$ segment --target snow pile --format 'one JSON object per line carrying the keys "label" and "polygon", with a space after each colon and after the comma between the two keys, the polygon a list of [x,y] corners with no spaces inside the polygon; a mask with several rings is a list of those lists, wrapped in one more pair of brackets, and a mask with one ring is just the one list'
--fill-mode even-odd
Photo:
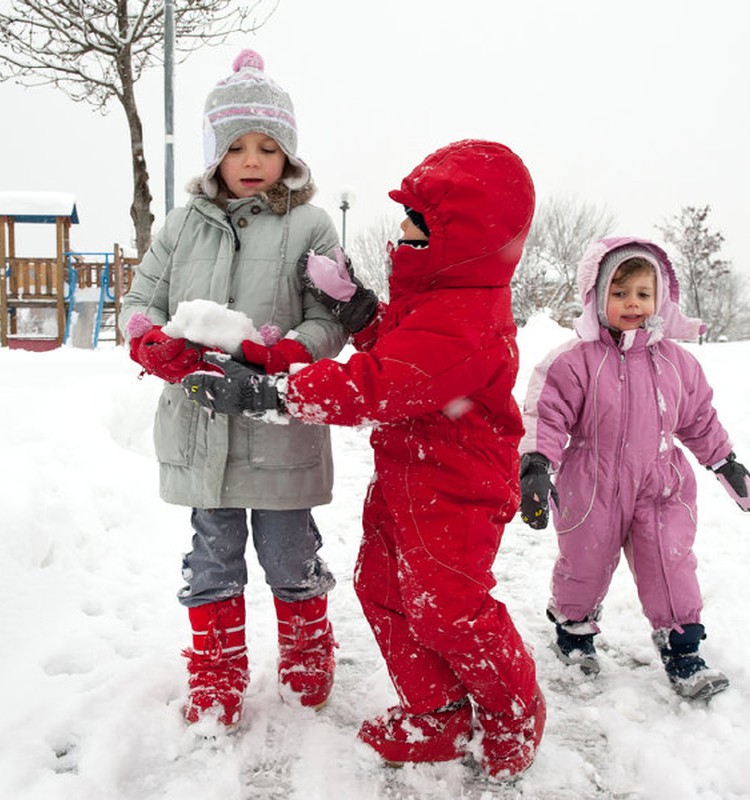
{"label": "snow pile", "polygon": [[[125,348],[90,350],[64,348],[47,354],[0,349],[0,369],[5,377],[0,425],[4,464],[0,487],[3,528],[0,540],[2,631],[0,743],[0,797],[10,800],[356,800],[454,800],[748,800],[750,796],[750,637],[743,635],[747,622],[747,565],[750,561],[750,514],[741,513],[710,474],[696,467],[699,490],[698,570],[705,598],[705,658],[730,676],[731,688],[707,704],[690,705],[671,692],[655,651],[626,566],[619,568],[606,601],[599,644],[603,671],[592,681],[562,666],[549,648],[553,628],[544,617],[555,547],[553,531],[532,531],[516,519],[507,527],[496,566],[497,590],[534,653],[548,706],[548,725],[536,763],[516,786],[491,786],[473,766],[454,763],[388,769],[355,737],[360,723],[396,701],[387,673],[353,591],[351,579],[359,543],[361,506],[373,465],[366,430],[333,429],[336,480],[333,503],[314,512],[325,541],[322,553],[339,580],[330,597],[331,618],[339,642],[336,684],[328,706],[319,713],[283,704],[277,694],[275,621],[270,593],[250,547],[247,599],[251,678],[241,731],[223,741],[201,742],[183,724],[180,711],[186,667],[179,651],[189,643],[188,619],[174,597],[181,585],[180,554],[190,548],[189,510],[161,503],[151,437],[152,416],[162,384],[150,375],[141,379]],[[703,364],[715,392],[715,403],[742,462],[750,463],[750,420],[737,366],[749,363],[750,342],[689,346]],[[519,334],[521,372],[516,393],[521,400],[532,365],[572,334],[538,315]]]}
{"label": "snow pile", "polygon": [[209,300],[197,299],[179,303],[174,315],[163,328],[163,332],[174,338],[185,338],[195,343],[236,355],[241,353],[241,341],[246,340],[267,346],[275,343],[280,337],[280,331],[276,326],[266,325],[257,330],[252,321],[244,313],[233,310]]}

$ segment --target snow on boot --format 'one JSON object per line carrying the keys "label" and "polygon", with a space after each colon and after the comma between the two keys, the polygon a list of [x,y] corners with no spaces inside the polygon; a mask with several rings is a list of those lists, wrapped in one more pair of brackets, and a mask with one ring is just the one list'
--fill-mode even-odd
{"label": "snow on boot", "polygon": [[673,689],[679,695],[688,699],[706,699],[726,689],[730,683],[727,678],[721,671],[709,668],[698,654],[700,640],[706,638],[704,626],[700,624],[684,624],[682,634],[675,630],[661,629],[654,631],[652,637],[656,645]]}
{"label": "snow on boot", "polygon": [[595,675],[601,670],[593,640],[594,634],[575,634],[568,631],[561,625],[556,622],[556,640],[551,647],[561,661],[567,665],[577,665],[585,675]]}
{"label": "snow on boot", "polygon": [[278,674],[280,687],[290,690],[298,699],[301,705],[319,710],[325,705],[332,689],[335,669],[334,648],[338,646],[334,639],[332,627],[327,617],[327,595],[301,601],[287,602],[274,598],[278,623],[278,639],[279,651]]}
{"label": "snow on boot", "polygon": [[536,684],[534,697],[530,708],[519,716],[497,713],[478,708],[476,716],[480,735],[480,763],[483,769],[490,777],[501,780],[506,780],[519,775],[532,765],[543,734],[546,718],[546,704],[540,688]]}
{"label": "snow on boot", "polygon": [[357,737],[370,746],[391,766],[400,766],[407,762],[436,762],[457,759],[465,756],[466,746],[472,737],[472,707],[467,697],[441,709],[423,714],[411,714],[400,706],[389,708],[385,715],[363,722]]}
{"label": "snow on boot", "polygon": [[249,680],[248,664],[245,640],[245,607],[243,595],[223,601],[206,604],[188,609],[192,629],[193,647],[182,652],[188,660],[188,700],[183,710],[183,715],[187,722],[193,724],[214,714],[220,723],[230,728],[238,725],[241,715],[243,695]]}

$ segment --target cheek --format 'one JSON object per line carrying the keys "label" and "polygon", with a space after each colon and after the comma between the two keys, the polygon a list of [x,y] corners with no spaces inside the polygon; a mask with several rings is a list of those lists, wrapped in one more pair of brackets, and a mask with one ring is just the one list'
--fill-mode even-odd
{"label": "cheek", "polygon": [[234,165],[234,160],[229,153],[222,161],[219,166],[218,171],[221,177],[226,181],[228,177],[231,177],[233,171]]}

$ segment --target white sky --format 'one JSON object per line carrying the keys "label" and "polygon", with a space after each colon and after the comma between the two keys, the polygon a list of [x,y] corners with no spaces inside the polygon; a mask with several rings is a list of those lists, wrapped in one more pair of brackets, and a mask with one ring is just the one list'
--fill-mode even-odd
{"label": "white sky", "polygon": [[[618,218],[618,232],[660,238],[656,228],[686,205],[712,205],[710,224],[726,236],[724,255],[750,274],[750,232],[746,194],[750,185],[750,94],[747,83],[750,72],[750,4],[743,0],[634,0],[625,4],[597,0],[515,0],[408,0],[355,3],[348,0],[281,0],[274,16],[256,35],[194,54],[176,73],[176,203],[184,203],[183,185],[202,169],[201,116],[204,99],[216,81],[228,75],[235,55],[244,45],[257,49],[265,59],[267,73],[291,94],[297,110],[300,155],[310,164],[319,190],[316,200],[341,224],[335,195],[346,188],[357,197],[347,217],[347,239],[385,216],[400,218],[400,210],[386,195],[424,155],[451,141],[467,137],[496,139],[514,148],[530,167],[539,198],[564,195],[604,207]],[[0,157],[0,190],[67,191],[76,194],[81,224],[73,230],[73,246],[80,250],[108,250],[114,241],[127,245],[133,240],[128,213],[131,191],[127,134],[121,109],[115,105],[105,119],[48,88],[25,89],[0,83],[0,97],[7,114]],[[139,102],[144,124],[157,227],[164,221],[162,69],[157,68],[139,84]]]}

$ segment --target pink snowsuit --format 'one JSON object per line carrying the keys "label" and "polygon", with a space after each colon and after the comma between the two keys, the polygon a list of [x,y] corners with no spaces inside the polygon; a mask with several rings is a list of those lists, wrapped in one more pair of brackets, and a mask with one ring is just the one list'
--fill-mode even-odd
{"label": "pink snowsuit", "polygon": [[[577,276],[585,310],[575,325],[578,337],[549,354],[532,374],[524,407],[525,435],[520,445],[520,453],[540,452],[550,460],[559,497],[559,509],[551,501],[553,521],[558,535],[559,554],[553,572],[550,614],[575,633],[595,633],[597,616],[623,549],[635,581],[643,611],[655,630],[700,622],[702,603],[692,548],[696,530],[696,485],[694,473],[675,440],[679,439],[703,465],[713,465],[729,454],[732,446],[712,404],[712,391],[696,358],[669,338],[697,339],[700,322],[684,317],[678,309],[679,291],[673,268],[665,252],[651,242],[632,238],[611,238],[595,243],[583,257]],[[618,344],[598,319],[595,283],[603,257],[616,248],[634,245],[645,247],[660,266],[657,282],[656,313],[644,328],[623,333]]]}

